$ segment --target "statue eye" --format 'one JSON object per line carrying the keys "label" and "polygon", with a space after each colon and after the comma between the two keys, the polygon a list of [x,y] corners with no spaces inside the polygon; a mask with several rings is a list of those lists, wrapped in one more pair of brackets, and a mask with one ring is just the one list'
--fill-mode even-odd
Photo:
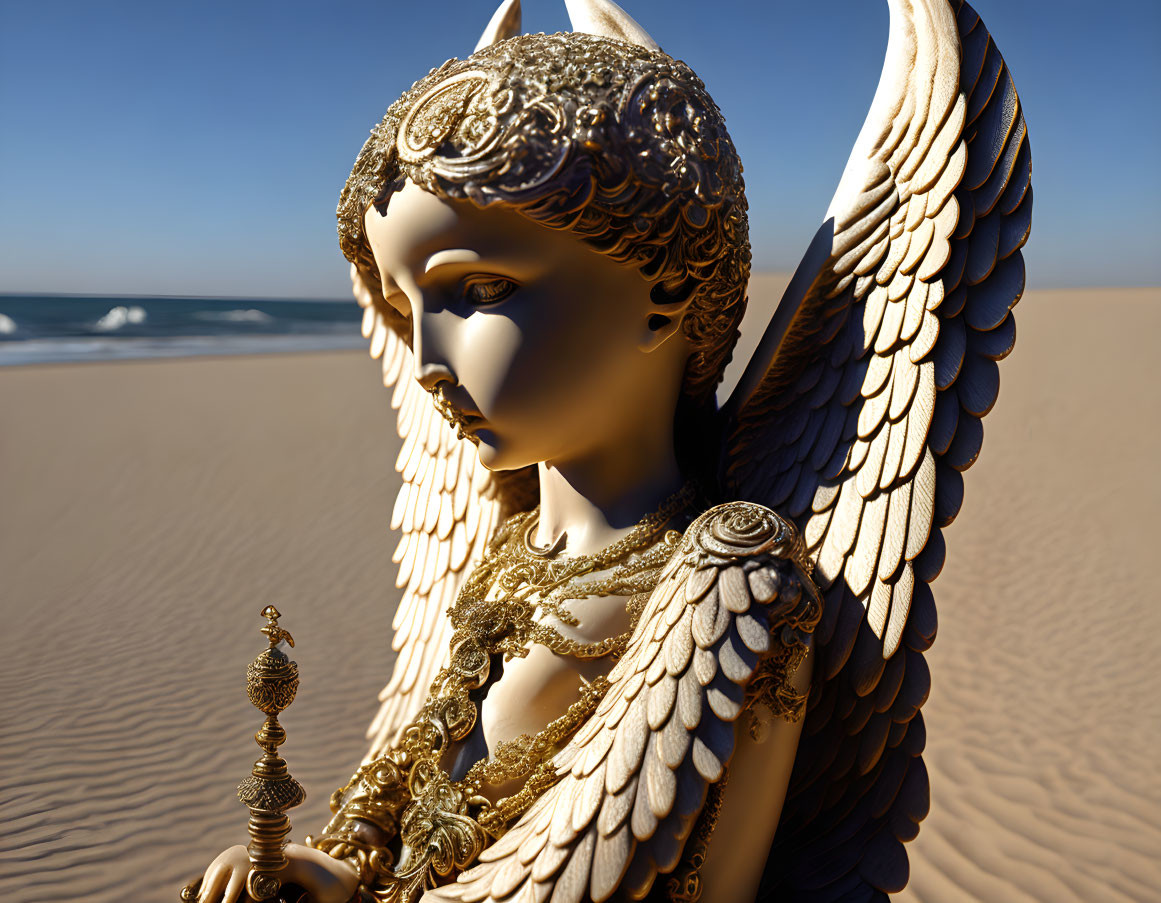
{"label": "statue eye", "polygon": [[474,276],[464,281],[464,298],[472,307],[484,307],[496,304],[510,296],[519,286],[513,280],[497,276]]}

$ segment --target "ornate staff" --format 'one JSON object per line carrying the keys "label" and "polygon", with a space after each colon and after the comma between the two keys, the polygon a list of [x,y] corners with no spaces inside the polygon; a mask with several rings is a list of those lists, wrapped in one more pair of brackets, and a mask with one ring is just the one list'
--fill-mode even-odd
{"label": "ornate staff", "polygon": [[[289,775],[286,762],[277,752],[287,736],[277,716],[293,702],[298,686],[298,667],[277,645],[284,640],[293,648],[294,643],[290,634],[277,624],[281,612],[269,604],[260,613],[268,622],[260,629],[269,639],[269,646],[247,666],[247,694],[252,704],[268,716],[254,738],[264,752],[249,776],[238,785],[238,799],[251,810],[248,825],[250,840],[247,849],[251,865],[246,882],[247,894],[256,901],[274,900],[280,892],[282,884],[278,874],[287,864],[283,849],[292,826],[285,811],[302,803],[306,794],[300,783]],[[183,901],[196,900],[200,881],[183,889],[181,896]]]}

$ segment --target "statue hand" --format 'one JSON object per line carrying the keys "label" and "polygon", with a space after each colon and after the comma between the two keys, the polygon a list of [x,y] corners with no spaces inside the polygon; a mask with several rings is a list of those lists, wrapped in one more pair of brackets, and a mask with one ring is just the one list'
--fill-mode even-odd
{"label": "statue hand", "polygon": [[[280,876],[284,882],[296,884],[309,894],[312,903],[348,903],[358,887],[358,877],[351,867],[313,848],[291,843],[285,849],[287,864]],[[197,899],[198,903],[232,903],[249,899],[245,894],[245,884],[250,864],[245,846],[238,845],[229,848],[217,856],[206,870]]]}

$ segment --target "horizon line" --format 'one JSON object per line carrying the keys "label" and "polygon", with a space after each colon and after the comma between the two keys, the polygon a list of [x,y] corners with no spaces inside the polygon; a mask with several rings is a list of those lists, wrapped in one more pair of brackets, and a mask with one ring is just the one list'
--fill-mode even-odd
{"label": "horizon line", "polygon": [[[0,290],[0,299],[34,298],[107,299],[243,301],[309,302],[342,304],[355,301],[354,297],[324,297],[260,296],[229,294],[182,294],[136,292],[14,291]],[[1066,290],[1119,289],[1161,289],[1161,283],[1073,283],[1034,283],[1026,285],[1025,292],[1044,290],[1060,291]],[[751,278],[759,276],[776,276],[790,279],[793,275],[792,271],[774,270],[761,270],[751,272]]]}

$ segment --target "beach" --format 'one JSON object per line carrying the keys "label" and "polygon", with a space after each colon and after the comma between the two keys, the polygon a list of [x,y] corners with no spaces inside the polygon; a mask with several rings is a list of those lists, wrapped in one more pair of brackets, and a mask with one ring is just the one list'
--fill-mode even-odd
{"label": "beach", "polygon": [[[262,721],[243,691],[245,666],[264,646],[259,610],[275,603],[294,639],[302,686],[283,720],[289,737],[282,751],[309,796],[291,815],[297,840],[326,822],[328,796],[352,773],[364,751],[363,735],[391,669],[390,622],[396,599],[389,519],[397,487],[395,419],[375,361],[360,351],[321,352],[7,367],[0,374],[0,753],[0,898],[17,903],[81,899],[95,903],[171,901],[219,850],[246,840],[246,812],[233,795],[259,752],[251,737]],[[1161,503],[1156,447],[1161,434],[1161,371],[1154,356],[1161,325],[1161,288],[1030,291],[1017,308],[1017,348],[1001,368],[1000,402],[986,420],[983,455],[967,476],[963,512],[947,532],[947,565],[934,587],[941,629],[929,656],[933,688],[925,710],[933,805],[910,852],[912,881],[900,899],[910,901],[1147,901],[1161,888],[1161,703],[1154,688],[1161,645],[1161,607],[1149,572]],[[785,279],[770,276],[752,284],[755,308],[771,308]]]}

